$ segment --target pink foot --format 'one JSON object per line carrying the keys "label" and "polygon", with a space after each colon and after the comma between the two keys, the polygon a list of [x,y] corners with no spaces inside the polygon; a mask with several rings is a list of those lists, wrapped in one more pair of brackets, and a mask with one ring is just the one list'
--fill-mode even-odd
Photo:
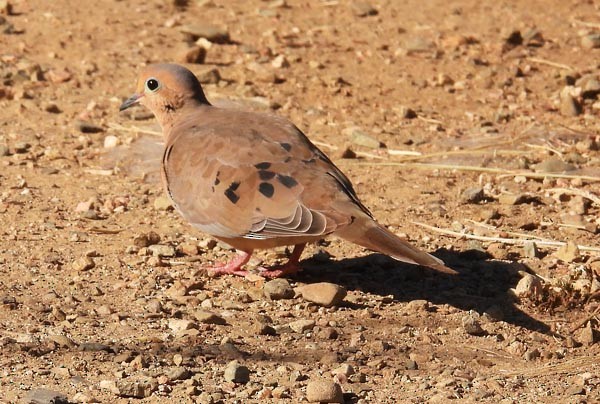
{"label": "pink foot", "polygon": [[223,275],[229,275],[246,276],[248,272],[240,268],[247,263],[250,259],[252,252],[249,253],[245,252],[241,252],[238,256],[231,261],[227,263],[213,266],[206,269],[209,275],[215,277]]}
{"label": "pink foot", "polygon": [[277,266],[270,268],[260,268],[259,274],[264,277],[273,279],[288,275],[296,274],[298,272],[302,270],[301,266],[299,264],[299,260],[306,244],[301,244],[295,245],[294,249],[287,263],[283,265]]}

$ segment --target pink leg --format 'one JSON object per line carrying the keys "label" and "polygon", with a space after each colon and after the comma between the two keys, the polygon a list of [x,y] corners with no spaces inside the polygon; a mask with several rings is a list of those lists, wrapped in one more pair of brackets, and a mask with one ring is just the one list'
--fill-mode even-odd
{"label": "pink leg", "polygon": [[299,264],[299,260],[303,251],[305,247],[306,243],[295,245],[292,253],[287,263],[283,265],[270,268],[261,268],[260,275],[267,278],[278,278],[283,276],[288,275],[294,274],[298,272],[302,269]]}
{"label": "pink leg", "polygon": [[218,276],[227,274],[231,275],[246,276],[248,272],[240,268],[247,263],[250,259],[253,251],[247,252],[241,251],[234,259],[227,263],[223,264],[219,264],[212,267],[206,268],[208,273],[212,276]]}

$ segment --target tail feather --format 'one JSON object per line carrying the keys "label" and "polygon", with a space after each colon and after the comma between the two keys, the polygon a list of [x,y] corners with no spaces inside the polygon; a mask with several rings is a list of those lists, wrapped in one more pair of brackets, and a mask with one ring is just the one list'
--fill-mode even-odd
{"label": "tail feather", "polygon": [[369,249],[385,254],[399,261],[425,266],[447,274],[457,274],[457,272],[445,265],[443,261],[427,253],[422,251],[401,239],[391,232],[369,218],[367,223],[354,223],[346,229],[338,234],[340,237]]}

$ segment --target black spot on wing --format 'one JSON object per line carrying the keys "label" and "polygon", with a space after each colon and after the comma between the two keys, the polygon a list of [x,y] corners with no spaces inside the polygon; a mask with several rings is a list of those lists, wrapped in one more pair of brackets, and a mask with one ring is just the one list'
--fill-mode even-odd
{"label": "black spot on wing", "polygon": [[277,178],[281,184],[288,188],[291,188],[297,185],[298,183],[293,177],[285,175],[277,174]]}
{"label": "black spot on wing", "polygon": [[235,192],[239,186],[241,182],[232,182],[225,192],[225,196],[234,204],[238,201],[240,197]]}
{"label": "black spot on wing", "polygon": [[260,179],[264,181],[269,180],[275,177],[275,173],[271,171],[262,170],[258,171],[258,172]]}
{"label": "black spot on wing", "polygon": [[266,170],[270,168],[271,167],[271,163],[269,162],[260,162],[262,163],[255,164],[255,167],[260,170]]}
{"label": "black spot on wing", "polygon": [[259,192],[265,196],[265,197],[270,198],[272,197],[274,193],[274,189],[273,185],[267,182],[263,182],[259,184]]}
{"label": "black spot on wing", "polygon": [[289,152],[292,149],[292,145],[289,143],[281,142],[280,145],[283,149]]}

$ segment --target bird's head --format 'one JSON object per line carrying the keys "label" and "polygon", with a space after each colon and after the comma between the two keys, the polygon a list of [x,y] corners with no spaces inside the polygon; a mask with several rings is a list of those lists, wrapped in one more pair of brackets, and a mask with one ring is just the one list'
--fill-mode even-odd
{"label": "bird's head", "polygon": [[163,128],[173,119],[173,115],[185,107],[200,104],[209,105],[201,86],[195,75],[185,67],[174,64],[154,64],[146,67],[141,71],[138,79],[136,92],[118,108],[122,111],[136,104],[144,105],[151,110]]}

